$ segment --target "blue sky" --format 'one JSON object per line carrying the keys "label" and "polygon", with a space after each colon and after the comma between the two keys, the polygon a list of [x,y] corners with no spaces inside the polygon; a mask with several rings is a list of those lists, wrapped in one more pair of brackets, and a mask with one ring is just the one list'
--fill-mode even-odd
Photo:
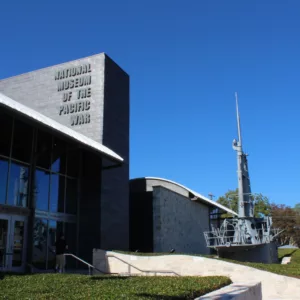
{"label": "blue sky", "polygon": [[131,76],[131,148],[130,177],[155,176],[174,180],[206,195],[210,192],[218,196],[237,186],[236,169],[236,155],[231,146],[233,139],[237,136],[236,125],[234,91],[239,93],[244,148],[249,154],[249,165],[253,192],[266,194],[272,202],[288,204],[292,206],[300,201],[299,183],[300,147],[300,103],[300,38],[300,2],[296,0],[274,1],[207,0],[163,1],[118,0],[98,1],[16,1],[12,0],[1,3],[0,20],[1,45],[0,50],[0,78],[11,76],[98,53],[105,52]]}

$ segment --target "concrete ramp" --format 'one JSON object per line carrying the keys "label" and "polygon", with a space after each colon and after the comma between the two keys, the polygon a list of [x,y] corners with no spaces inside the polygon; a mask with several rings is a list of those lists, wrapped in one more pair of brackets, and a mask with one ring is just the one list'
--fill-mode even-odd
{"label": "concrete ramp", "polygon": [[300,280],[295,278],[275,274],[249,267],[219,260],[201,257],[185,255],[146,256],[138,256],[122,254],[114,252],[98,250],[96,248],[93,253],[93,265],[99,269],[105,271],[120,273],[125,273],[133,275],[149,275],[146,271],[155,271],[160,275],[167,275],[160,272],[164,270],[173,272],[182,276],[214,276],[216,275],[229,277],[235,283],[246,283],[261,282],[263,299],[274,300],[279,299],[300,300]]}

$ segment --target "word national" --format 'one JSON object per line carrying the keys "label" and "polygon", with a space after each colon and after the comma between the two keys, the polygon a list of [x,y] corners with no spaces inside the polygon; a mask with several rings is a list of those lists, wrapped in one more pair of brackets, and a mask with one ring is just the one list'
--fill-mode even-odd
{"label": "word national", "polygon": [[91,68],[91,64],[86,64],[79,66],[65,69],[57,71],[55,74],[55,80],[58,80],[76,76],[88,73],[90,73],[92,69]]}

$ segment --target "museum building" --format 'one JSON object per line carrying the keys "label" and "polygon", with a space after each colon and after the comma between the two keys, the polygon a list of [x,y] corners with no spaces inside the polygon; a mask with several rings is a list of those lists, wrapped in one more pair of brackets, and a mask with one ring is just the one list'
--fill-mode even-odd
{"label": "museum building", "polygon": [[[64,234],[70,251],[81,258],[91,261],[93,248],[128,250],[129,246],[129,76],[104,53],[50,67],[6,79],[0,80],[0,252],[0,270],[24,272],[27,268],[50,269],[54,268],[55,242],[59,235]],[[68,267],[75,267],[75,261],[68,259]]]}
{"label": "museum building", "polygon": [[212,251],[207,247],[204,235],[204,231],[210,231],[212,227],[219,228],[222,215],[227,214],[234,216],[238,215],[234,211],[178,183],[167,179],[154,177],[143,177],[130,180],[130,247],[131,251],[150,252],[160,252],[167,253],[171,251],[176,251],[176,253],[204,254],[208,254]]}

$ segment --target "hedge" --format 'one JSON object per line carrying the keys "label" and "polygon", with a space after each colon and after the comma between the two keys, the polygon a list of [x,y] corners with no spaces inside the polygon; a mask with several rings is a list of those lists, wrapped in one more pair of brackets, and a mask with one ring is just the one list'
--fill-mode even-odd
{"label": "hedge", "polygon": [[70,274],[36,274],[34,275],[5,275],[0,282],[0,299],[44,300],[45,299],[97,299],[105,300],[114,299],[133,299],[131,300],[154,299],[168,300],[175,299],[194,299],[200,296],[230,284],[230,278],[217,276],[211,277],[162,277],[158,276],[144,277],[140,276],[130,277],[104,276],[93,276]]}

